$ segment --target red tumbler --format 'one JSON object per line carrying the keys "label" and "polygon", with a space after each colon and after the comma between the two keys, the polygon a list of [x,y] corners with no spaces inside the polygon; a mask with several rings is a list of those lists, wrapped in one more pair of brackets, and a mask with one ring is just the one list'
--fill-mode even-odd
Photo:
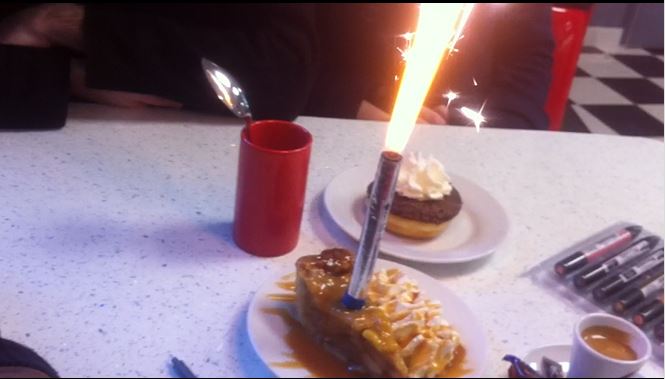
{"label": "red tumbler", "polygon": [[275,120],[266,120],[255,122],[242,130],[237,181],[233,236],[237,246],[251,254],[263,257],[271,257],[283,255],[294,249],[298,242],[303,211],[312,141],[312,136],[305,128],[292,122]]}

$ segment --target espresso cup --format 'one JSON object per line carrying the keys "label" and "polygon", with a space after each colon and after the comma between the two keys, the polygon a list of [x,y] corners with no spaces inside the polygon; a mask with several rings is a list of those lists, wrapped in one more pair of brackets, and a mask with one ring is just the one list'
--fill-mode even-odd
{"label": "espresso cup", "polygon": [[[652,352],[651,345],[647,336],[637,327],[630,322],[615,316],[603,313],[595,313],[584,316],[574,327],[572,348],[571,352],[569,378],[618,378],[628,376],[638,371],[650,357]],[[632,349],[636,356],[635,360],[622,360],[609,357],[593,349],[583,338],[582,334],[588,327],[609,327],[628,334],[627,345]]]}
{"label": "espresso cup", "polygon": [[263,257],[272,257],[286,254],[295,248],[299,239],[312,141],[312,136],[304,127],[291,122],[274,120],[256,121],[242,130],[237,181],[233,236],[237,246],[251,254]]}

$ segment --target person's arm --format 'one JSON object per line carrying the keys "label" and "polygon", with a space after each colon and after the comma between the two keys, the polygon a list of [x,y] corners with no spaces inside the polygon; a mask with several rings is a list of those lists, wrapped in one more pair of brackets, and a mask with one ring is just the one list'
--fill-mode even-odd
{"label": "person's arm", "polygon": [[126,108],[142,108],[149,107],[172,108],[178,109],[182,107],[181,103],[153,95],[124,91],[118,91],[90,88],[86,83],[86,72],[84,63],[79,60],[75,59],[70,61],[70,88],[71,94],[81,99],[97,103],[102,104]]}
{"label": "person's arm", "polygon": [[198,109],[220,111],[224,110],[204,76],[200,64],[201,57],[206,57],[232,73],[240,82],[248,97],[255,118],[293,119],[303,111],[308,98],[317,61],[317,44],[313,16],[313,5],[271,5],[223,5],[183,6],[183,17],[195,15],[199,12],[207,12],[200,22],[179,22],[173,17],[163,17],[151,14],[150,9],[136,9],[102,5],[86,5],[83,23],[83,44],[86,57],[86,83],[89,87],[120,91],[129,91],[160,95]]}
{"label": "person's arm", "polygon": [[[42,64],[40,72],[45,68],[53,70],[44,74],[53,80],[58,72],[69,76],[69,88],[65,86],[44,85],[43,78],[28,80],[26,75],[10,82],[20,88],[30,88],[34,91],[42,91],[44,95],[35,98],[48,98],[49,105],[68,100],[67,92],[78,98],[108,105],[133,108],[152,106],[178,108],[183,106],[176,102],[151,95],[122,91],[114,91],[90,88],[85,83],[85,67],[80,60],[73,60],[62,48],[82,54],[83,47],[81,27],[85,10],[81,5],[67,4],[47,4],[27,8],[5,9],[0,24],[0,59],[3,69],[19,69],[28,63],[23,60],[30,60],[30,65]],[[25,113],[15,117],[6,115],[0,123],[0,127],[22,125],[39,128],[45,125],[55,125],[56,117],[45,115],[43,110],[36,116],[27,117]],[[18,104],[0,104],[3,113],[13,113],[27,105],[18,100]],[[67,61],[68,68],[62,68],[63,59]],[[3,72],[7,76],[17,76],[16,72],[9,73]],[[9,83],[3,82],[6,88]],[[3,67],[12,64],[13,67]],[[54,106],[48,109],[58,109]]]}
{"label": "person's arm", "polygon": [[226,112],[205,78],[199,62],[204,56],[231,72],[241,83],[250,101],[255,118],[293,119],[302,112],[309,96],[314,76],[318,67],[318,43],[314,22],[314,4],[280,5],[232,5],[226,4],[147,6],[49,4],[26,10],[0,28],[0,43],[39,47],[63,46],[82,54],[84,68],[73,67],[72,83],[75,93],[91,100],[124,106],[177,106],[181,103],[188,107],[209,111]]}
{"label": "person's arm", "polygon": [[[385,121],[390,121],[391,115],[380,108],[365,100],[362,100],[356,115],[356,118],[362,120]],[[443,125],[447,124],[447,119],[446,119],[448,112],[445,107],[435,110],[423,105],[417,122],[423,124],[434,124]]]}
{"label": "person's arm", "polygon": [[83,17],[83,6],[71,4],[46,4],[23,9],[17,8],[15,12],[0,21],[0,44],[45,48],[58,46],[80,51],[82,45],[81,30],[81,24]]}

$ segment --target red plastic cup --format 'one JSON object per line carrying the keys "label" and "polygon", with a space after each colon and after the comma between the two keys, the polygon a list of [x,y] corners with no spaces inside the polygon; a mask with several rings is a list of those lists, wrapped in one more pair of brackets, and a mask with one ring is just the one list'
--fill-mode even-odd
{"label": "red plastic cup", "polygon": [[248,127],[242,129],[237,182],[233,236],[237,246],[251,254],[263,257],[271,257],[283,255],[293,250],[298,242],[300,231],[312,141],[312,136],[305,128],[292,122],[274,120],[256,121],[251,126],[251,137],[248,138]]}

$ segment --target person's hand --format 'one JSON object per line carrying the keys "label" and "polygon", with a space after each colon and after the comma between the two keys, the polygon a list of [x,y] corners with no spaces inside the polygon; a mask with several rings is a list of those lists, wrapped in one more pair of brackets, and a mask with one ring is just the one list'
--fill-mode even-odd
{"label": "person's hand", "polygon": [[178,109],[182,107],[182,104],[171,100],[151,95],[120,91],[105,90],[89,88],[85,83],[85,68],[81,61],[72,61],[70,76],[70,86],[72,94],[82,99],[102,104],[127,108],[140,108],[151,107],[174,108]]}
{"label": "person's hand", "polygon": [[[419,116],[418,123],[427,124],[434,124],[443,125],[447,124],[448,111],[445,106],[441,105],[433,109],[428,107],[423,107]],[[390,115],[386,112],[370,103],[367,101],[363,100],[357,113],[357,119],[367,120],[386,121],[390,121]]]}
{"label": "person's hand", "polygon": [[418,122],[426,124],[447,125],[448,111],[447,107],[441,105],[434,108],[430,108],[425,106],[422,107]]}
{"label": "person's hand", "polygon": [[356,118],[361,120],[390,121],[390,115],[381,109],[375,106],[367,101],[363,100],[359,108],[357,113]]}
{"label": "person's hand", "polygon": [[81,27],[84,15],[84,9],[81,5],[69,4],[44,4],[20,12],[4,20],[0,25],[0,44],[4,44],[35,47],[44,47],[61,46],[80,51],[83,44]]}
{"label": "person's hand", "polygon": [[17,13],[7,18],[0,23],[0,44],[24,46],[37,47],[49,47],[50,43],[37,28],[37,21],[40,17],[40,7],[35,7]]}

